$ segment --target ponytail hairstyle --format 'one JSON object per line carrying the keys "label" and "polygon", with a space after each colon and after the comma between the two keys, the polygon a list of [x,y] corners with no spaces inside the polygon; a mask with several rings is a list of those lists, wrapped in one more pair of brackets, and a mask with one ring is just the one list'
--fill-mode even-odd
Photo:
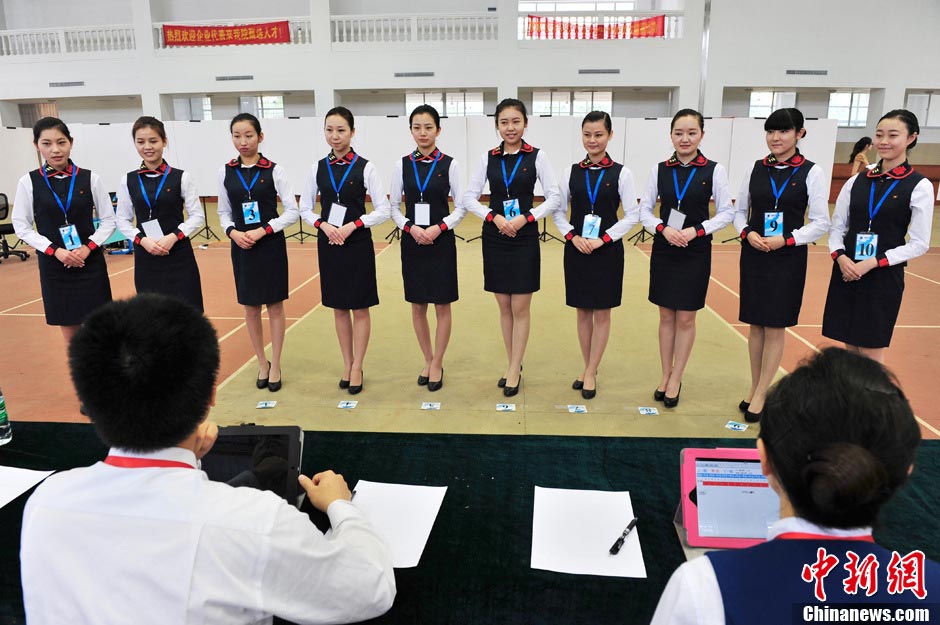
{"label": "ponytail hairstyle", "polygon": [[[911,111],[904,109],[895,109],[885,114],[879,119],[879,123],[886,119],[897,119],[904,123],[908,129],[909,135],[919,134],[920,129],[917,117]],[[907,151],[916,147],[917,139],[916,137],[913,142],[907,147]]]}
{"label": "ponytail hairstyle", "polygon": [[910,406],[893,375],[879,363],[869,358],[832,346],[812,357],[772,387],[766,398],[760,433],[771,468],[798,515],[815,524],[837,528],[850,528],[874,525],[881,508],[906,481],[922,436]]}
{"label": "ponytail hairstyle", "polygon": [[873,145],[872,137],[865,136],[860,139],[855,143],[848,161],[849,164],[853,163],[855,159],[858,154],[863,152]]}
{"label": "ponytail hairstyle", "polygon": [[612,133],[612,121],[610,116],[607,112],[594,110],[587,114],[582,121],[582,129],[587,123],[591,123],[599,121],[603,121],[608,134]]}
{"label": "ponytail hairstyle", "polygon": [[[795,108],[783,108],[775,111],[765,120],[764,129],[767,132],[775,130],[784,131],[792,129],[796,131],[798,139],[806,136],[806,132],[804,126],[804,117],[801,111]],[[802,134],[799,133],[802,129]]]}

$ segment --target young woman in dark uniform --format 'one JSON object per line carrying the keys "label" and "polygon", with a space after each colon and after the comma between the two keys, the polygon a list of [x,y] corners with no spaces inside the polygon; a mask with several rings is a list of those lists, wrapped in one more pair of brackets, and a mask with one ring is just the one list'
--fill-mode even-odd
{"label": "young woman in dark uniform", "polygon": [[[746,399],[738,405],[749,422],[759,421],[766,393],[782,361],[786,328],[797,324],[801,307],[807,266],[807,246],[829,230],[828,189],[822,168],[807,160],[798,150],[796,142],[805,135],[803,114],[795,108],[775,110],[765,122],[766,141],[771,154],[754,163],[745,174],[737,200],[734,223],[742,239],[740,263],[740,321],[750,324],[748,343],[752,384]],[[809,223],[803,222],[808,212]]]}
{"label": "young woman in dark uniform", "polygon": [[[192,179],[188,173],[170,166],[163,158],[167,140],[164,123],[152,117],[144,116],[137,120],[132,129],[132,135],[137,151],[143,160],[139,169],[128,173],[118,187],[117,225],[123,235],[134,242],[138,249],[134,255],[135,269],[135,286],[138,293],[153,292],[180,298],[202,312],[203,304],[200,275],[189,237],[205,224],[205,215]],[[184,208],[188,218],[183,218]]]}
{"label": "young woman in dark uniform", "polygon": [[[48,325],[60,326],[67,345],[89,313],[111,300],[111,289],[102,247],[115,229],[115,218],[110,198],[97,174],[77,166],[69,159],[73,140],[66,125],[57,118],[47,117],[39,120],[33,128],[34,144],[43,160],[42,167],[23,176],[18,182],[11,220],[17,237],[38,251],[38,265],[45,318]],[[95,212],[100,221],[96,230],[94,223]]]}
{"label": "young woman in dark uniform", "polygon": [[[396,164],[391,183],[390,193],[391,217],[405,233],[401,240],[402,273],[406,300],[412,304],[412,319],[417,339],[425,360],[425,364],[416,382],[434,392],[443,386],[443,359],[450,337],[452,324],[451,303],[458,300],[456,239],[452,230],[465,216],[457,161],[441,152],[435,144],[441,130],[439,112],[429,105],[421,105],[411,112],[409,123],[417,148]],[[428,304],[434,304],[437,322],[433,345],[426,313]],[[449,211],[448,194],[455,200],[454,214]],[[404,194],[405,212],[401,212],[400,201]]]}
{"label": "young woman in dark uniform", "polygon": [[822,335],[845,343],[846,348],[883,362],[884,350],[890,343],[900,307],[904,286],[904,268],[908,261],[924,254],[929,250],[934,201],[932,185],[923,175],[914,171],[907,160],[907,151],[916,145],[919,126],[916,115],[904,109],[891,111],[882,117],[876,128],[875,143],[881,161],[874,167],[848,179],[838,196],[829,237],[829,247],[834,261],[823,320]]}
{"label": "young woman in dark uniform", "polygon": [[[645,228],[656,232],[651,252],[649,301],[659,306],[659,342],[662,370],[661,380],[654,393],[654,399],[671,408],[678,404],[683,374],[691,354],[696,332],[696,312],[704,307],[710,278],[712,233],[721,230],[732,222],[734,215],[726,170],[723,166],[706,158],[698,149],[704,135],[704,118],[698,111],[683,108],[673,117],[670,134],[675,151],[669,159],[653,167],[650,173],[646,192],[640,201],[640,214]],[[709,201],[715,199],[716,215],[710,220]],[[659,219],[652,212],[658,198],[660,202]]]}
{"label": "young woman in dark uniform", "polygon": [[[336,107],[326,113],[324,133],[331,150],[327,156],[313,165],[308,173],[301,201],[302,217],[317,230],[322,305],[334,309],[334,322],[345,369],[338,386],[354,395],[363,389],[362,369],[371,330],[370,307],[379,304],[376,276],[375,257],[371,228],[384,222],[389,216],[389,203],[379,176],[373,164],[356,153],[350,146],[355,130],[353,113],[344,107]],[[371,196],[373,211],[366,213],[366,194]],[[314,213],[318,192],[320,196],[321,214]]]}
{"label": "young woman in dark uniform", "polygon": [[[218,210],[221,226],[232,241],[231,252],[238,302],[244,306],[246,325],[258,363],[259,373],[255,386],[275,392],[282,387],[281,360],[286,324],[283,301],[288,298],[288,262],[284,229],[299,219],[294,195],[283,169],[259,153],[259,144],[264,138],[259,120],[251,114],[243,113],[234,117],[230,125],[232,142],[240,154],[219,170]],[[271,361],[266,360],[262,318],[262,306],[267,306],[272,347]],[[284,208],[284,214],[279,216],[277,208],[278,197]]]}
{"label": "young woman in dark uniform", "polygon": [[[521,379],[521,368],[530,328],[530,309],[532,294],[540,289],[540,256],[537,221],[560,208],[560,194],[546,154],[523,141],[523,135],[528,123],[525,104],[515,99],[504,99],[497,105],[495,116],[496,127],[503,141],[495,148],[484,154],[469,183],[464,202],[466,209],[483,218],[482,239],[484,274],[484,290],[494,293],[499,308],[501,329],[507,354],[507,369],[498,384],[506,397],[517,395]],[[545,200],[538,208],[533,206],[535,180],[541,183]],[[490,207],[483,207],[478,200],[489,182]]]}
{"label": "young woman in dark uniform", "polygon": [[[611,309],[621,305],[624,265],[624,251],[622,238],[638,221],[635,187],[630,169],[612,160],[607,152],[607,146],[613,134],[611,118],[606,112],[592,111],[582,121],[582,142],[587,154],[583,160],[572,165],[567,183],[560,186],[562,208],[553,213],[553,220],[566,241],[564,252],[564,268],[566,291],[566,304],[577,309],[577,332],[585,368],[572,385],[586,399],[595,398],[597,369],[607,345],[610,333]],[[625,219],[618,220],[617,211],[623,200]],[[571,202],[570,222],[565,211],[569,197]]]}

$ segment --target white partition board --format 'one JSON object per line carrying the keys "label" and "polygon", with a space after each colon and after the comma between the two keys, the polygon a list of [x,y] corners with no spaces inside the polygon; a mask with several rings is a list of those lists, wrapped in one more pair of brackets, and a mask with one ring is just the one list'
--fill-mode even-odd
{"label": "white partition board", "polygon": [[[328,149],[325,143],[322,127],[322,118],[292,118],[261,120],[264,137],[260,150],[265,156],[283,168],[294,195],[297,196],[301,194],[307,173],[318,156],[323,157]],[[224,137],[232,153],[231,159],[235,154],[230,141],[230,134],[226,133]]]}
{"label": "white partition board", "polygon": [[6,194],[12,210],[15,195],[18,181],[23,175],[39,166],[40,162],[38,154],[32,142],[32,130],[25,128],[0,128],[0,151],[4,155],[0,167],[0,193]]}
{"label": "white partition board", "polygon": [[624,165],[630,169],[634,177],[636,193],[641,196],[647,187],[649,175],[653,166],[667,158],[672,153],[673,149],[669,135],[671,118],[632,118],[626,120],[626,142],[624,160]]}
{"label": "white partition board", "polygon": [[732,144],[732,138],[733,118],[706,118],[705,123],[705,130],[699,150],[710,160],[722,164],[729,172]]}
{"label": "white partition board", "polygon": [[[222,120],[196,122],[182,121],[167,122],[167,130],[171,148],[175,153],[173,162],[167,154],[167,162],[188,172],[192,177],[200,196],[216,196],[218,192],[218,171],[222,165],[239,155],[232,144],[228,121]],[[263,142],[259,148],[263,154],[267,147]]]}
{"label": "white partition board", "polygon": [[133,123],[117,123],[108,125],[86,124],[73,124],[69,127],[74,139],[72,151],[72,159],[80,167],[87,168],[99,175],[107,192],[116,192],[121,179],[125,177],[128,172],[138,168],[141,160],[135,148],[131,131]]}

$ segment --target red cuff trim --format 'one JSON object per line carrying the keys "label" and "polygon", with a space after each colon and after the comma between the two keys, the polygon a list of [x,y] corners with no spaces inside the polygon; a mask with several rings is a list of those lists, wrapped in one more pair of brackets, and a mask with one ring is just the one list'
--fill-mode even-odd
{"label": "red cuff trim", "polygon": [[449,229],[446,223],[442,221],[439,225],[438,223],[439,229],[440,227],[441,232],[445,232]]}
{"label": "red cuff trim", "polygon": [[795,246],[796,245],[794,237],[791,236],[786,239],[786,246],[791,247]]}
{"label": "red cuff trim", "polygon": [[406,233],[410,233],[410,232],[412,225],[410,221],[406,222],[402,228],[402,230]]}
{"label": "red cuff trim", "polygon": [[51,245],[44,250],[44,254],[48,256],[54,256],[55,252],[55,248]]}
{"label": "red cuff trim", "polygon": [[134,237],[133,242],[134,245],[139,245],[141,240],[141,236],[138,234]]}
{"label": "red cuff trim", "polygon": [[186,238],[186,235],[180,230],[178,231],[177,232],[177,239],[181,241],[182,240]]}
{"label": "red cuff trim", "polygon": [[99,247],[94,241],[90,240],[89,240],[87,244],[88,248],[93,251]]}
{"label": "red cuff trim", "polygon": [[353,222],[356,226],[356,228],[360,228],[364,227],[364,225],[361,219],[357,219]]}
{"label": "red cuff trim", "polygon": [[745,227],[740,233],[740,238],[743,239],[747,239],[747,237],[750,231],[750,227]]}
{"label": "red cuff trim", "polygon": [[664,230],[666,226],[662,223],[661,223],[656,226],[655,231],[658,233],[662,233]]}
{"label": "red cuff trim", "polygon": [[601,237],[604,242],[608,244],[613,242],[613,241],[609,234],[606,233]]}
{"label": "red cuff trim", "polygon": [[706,232],[704,228],[700,226],[696,230],[696,236],[698,237],[702,237],[706,236]]}
{"label": "red cuff trim", "polygon": [[574,230],[569,230],[564,236],[565,240],[567,241],[571,241],[574,237]]}
{"label": "red cuff trim", "polygon": [[890,261],[884,256],[879,259],[878,260],[878,267],[882,268],[890,266]]}
{"label": "red cuff trim", "polygon": [[534,216],[530,213],[527,213],[526,215],[526,219],[527,223],[531,223],[535,221],[535,220]]}
{"label": "red cuff trim", "polygon": [[317,219],[314,223],[314,227],[315,229],[319,229],[321,224],[322,224],[322,220],[321,219]]}
{"label": "red cuff trim", "polygon": [[488,222],[492,222],[494,218],[494,216],[492,212],[486,214],[485,221]]}
{"label": "red cuff trim", "polygon": [[269,225],[266,225],[264,229],[267,235],[268,234],[269,235],[274,233],[274,232],[273,228]]}
{"label": "red cuff trim", "polygon": [[838,259],[840,256],[845,255],[845,253],[844,249],[840,249],[831,253],[831,257],[834,261]]}

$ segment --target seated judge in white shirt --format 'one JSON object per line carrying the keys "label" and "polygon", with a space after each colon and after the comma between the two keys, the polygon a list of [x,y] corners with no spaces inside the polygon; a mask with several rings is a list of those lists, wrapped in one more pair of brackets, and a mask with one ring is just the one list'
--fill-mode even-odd
{"label": "seated judge in white shirt", "polygon": [[[653,625],[718,625],[729,623],[791,624],[796,616],[821,607],[846,604],[905,604],[905,608],[936,600],[940,593],[940,566],[915,550],[902,559],[906,569],[911,555],[919,553],[922,597],[904,583],[894,588],[889,581],[898,568],[891,551],[873,543],[872,528],[882,507],[907,480],[922,436],[910,406],[892,375],[874,360],[837,348],[827,348],[773,386],[767,397],[757,444],[763,473],[780,499],[780,519],[771,526],[767,542],[747,549],[715,551],[680,565],[668,582],[652,620]],[[854,556],[858,566],[874,560],[878,568],[856,588],[851,588],[848,571]],[[827,574],[813,571],[820,561],[833,565]]]}
{"label": "seated judge in white shirt", "polygon": [[358,622],[387,612],[397,591],[388,548],[355,507],[343,477],[330,471],[299,479],[313,505],[328,514],[334,533],[328,540],[303,513],[272,493],[209,481],[198,462],[216,440],[217,427],[207,419],[219,365],[219,348],[212,324],[188,304],[158,295],[145,295],[107,305],[89,317],[70,345],[70,373],[100,437],[112,448],[106,461],[50,476],[31,496],[24,511],[21,547],[22,580],[26,615],[30,625],[73,623],[120,624],[271,623],[273,614],[299,624]]}

